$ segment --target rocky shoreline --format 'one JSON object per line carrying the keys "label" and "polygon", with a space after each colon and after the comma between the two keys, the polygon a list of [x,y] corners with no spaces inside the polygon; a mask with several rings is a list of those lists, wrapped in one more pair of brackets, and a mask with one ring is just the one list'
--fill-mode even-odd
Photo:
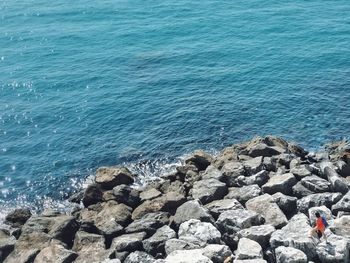
{"label": "rocky shoreline", "polygon": [[[265,263],[350,262],[350,146],[344,141],[329,145],[322,153],[309,153],[299,146],[276,137],[269,136],[255,138],[248,142],[227,147],[215,157],[201,151],[194,152],[176,172],[164,175],[140,189],[133,184],[137,176],[124,167],[102,167],[96,172],[95,183],[71,197],[70,201],[81,205],[70,215],[49,210],[33,216],[28,209],[18,209],[7,215],[6,222],[11,228],[0,230],[0,262],[11,263],[69,263],[73,262],[80,263],[141,263]],[[307,237],[317,210],[327,218],[330,227],[326,230],[328,242]]]}

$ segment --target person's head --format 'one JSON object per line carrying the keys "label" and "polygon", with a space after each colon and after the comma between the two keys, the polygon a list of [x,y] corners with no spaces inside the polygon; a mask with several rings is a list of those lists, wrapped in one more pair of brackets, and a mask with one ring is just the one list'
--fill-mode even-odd
{"label": "person's head", "polygon": [[315,213],[316,218],[319,218],[320,217],[320,213],[318,212]]}

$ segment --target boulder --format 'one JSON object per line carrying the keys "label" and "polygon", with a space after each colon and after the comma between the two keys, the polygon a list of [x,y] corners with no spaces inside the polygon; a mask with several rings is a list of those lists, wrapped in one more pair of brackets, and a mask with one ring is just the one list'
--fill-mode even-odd
{"label": "boulder", "polygon": [[[348,192],[349,190],[348,186],[347,185],[337,172],[331,167],[329,166],[323,166],[323,170],[322,170],[325,176],[326,176],[328,180],[331,184],[331,188],[333,192],[340,192],[344,194]],[[321,168],[322,169],[322,165]]]}
{"label": "boulder", "polygon": [[176,234],[174,230],[173,230],[168,226],[164,226],[160,228],[159,228],[154,235],[147,239],[143,240],[143,247],[147,253],[151,254],[151,255],[155,256],[159,253],[161,254],[165,254],[165,250],[164,246],[166,241],[173,238],[176,238]]}
{"label": "boulder", "polygon": [[300,250],[297,249],[292,247],[288,247],[280,246],[275,249],[276,259],[277,263],[306,263],[308,262],[306,254]]}
{"label": "boulder", "polygon": [[272,233],[276,231],[275,227],[271,225],[262,225],[258,226],[253,226],[249,228],[240,230],[237,234],[238,238],[243,238],[241,237],[247,238],[251,240],[253,240],[259,243],[262,248],[265,249],[270,246],[269,245],[269,241],[272,234]]}
{"label": "boulder", "polygon": [[138,190],[128,185],[123,184],[121,185],[115,186],[113,189],[114,200],[118,202],[118,203],[122,203],[130,207],[135,208],[140,202],[140,194]]}
{"label": "boulder", "polygon": [[16,241],[15,237],[7,235],[1,231],[0,232],[0,262],[3,262],[6,257],[14,250],[14,248]]}
{"label": "boulder", "polygon": [[334,234],[345,237],[350,239],[350,215],[344,215],[340,217],[335,219],[330,227],[331,230]]}
{"label": "boulder", "polygon": [[96,226],[101,225],[101,226],[109,221],[113,221],[123,226],[126,226],[130,221],[132,208],[131,208],[124,204],[120,204],[114,201],[109,201],[102,204],[102,210],[98,213],[96,218],[95,220]]}
{"label": "boulder", "polygon": [[125,228],[125,232],[128,233],[142,232],[144,231],[149,235],[150,235],[154,234],[156,230],[164,225],[167,225],[169,222],[169,214],[166,212],[156,212],[154,213],[150,213],[145,215],[140,219],[133,221],[130,225]]}
{"label": "boulder", "polygon": [[331,184],[326,180],[314,175],[305,177],[301,180],[301,184],[305,187],[311,191],[315,193],[329,192]]}
{"label": "boulder", "polygon": [[228,189],[228,194],[223,198],[228,199],[235,199],[239,201],[240,203],[244,204],[249,200],[260,195],[261,194],[261,190],[259,186],[256,184],[252,184],[254,185],[250,185],[239,187],[232,187]]}
{"label": "boulder", "polygon": [[297,198],[292,196],[288,196],[279,192],[272,195],[272,196],[274,200],[283,212],[284,214],[288,216],[292,215],[296,212],[297,208]]}
{"label": "boulder", "polygon": [[213,165],[209,165],[211,166],[208,166],[204,173],[203,172],[202,179],[215,179],[219,181],[223,181],[224,183],[224,176],[220,170],[214,166]]}
{"label": "boulder", "polygon": [[161,196],[151,200],[148,200],[144,202],[136,208],[134,210],[132,214],[132,219],[134,220],[139,219],[143,216],[149,213],[161,211],[169,212],[174,213],[178,207],[183,204],[186,200],[185,196],[176,192],[169,192]]}
{"label": "boulder", "polygon": [[350,191],[340,199],[337,203],[332,206],[332,211],[335,215],[336,214],[340,211],[350,212]]}
{"label": "boulder", "polygon": [[294,175],[290,173],[280,175],[276,175],[270,178],[270,179],[267,183],[262,186],[262,189],[264,193],[274,194],[275,193],[280,192],[287,195],[291,193],[292,192],[292,188],[297,182],[297,181]]}
{"label": "boulder", "polygon": [[237,153],[234,147],[225,147],[223,151],[219,153],[219,155],[215,158],[214,162],[214,166],[220,169],[225,165],[225,163],[233,161],[237,161],[238,159]]}
{"label": "boulder", "polygon": [[199,200],[204,204],[206,204],[212,201],[223,198],[227,193],[227,189],[226,184],[214,179],[204,179],[206,180],[201,180],[194,183],[192,191],[192,195],[194,199],[198,199]]}
{"label": "boulder", "polygon": [[152,189],[149,189],[140,193],[140,197],[141,201],[149,200],[159,197],[162,193],[156,189],[154,188],[150,188]]}
{"label": "boulder", "polygon": [[192,201],[188,201],[177,208],[176,212],[173,218],[174,223],[178,226],[182,223],[191,219],[197,219],[204,222],[214,222],[214,220],[207,209],[200,204],[198,200],[190,200]]}
{"label": "boulder", "polygon": [[130,171],[125,167],[102,167],[97,170],[97,171],[95,179],[95,182],[102,187],[102,188],[106,190],[110,190],[114,188],[115,186],[123,184],[128,185],[133,183],[134,181],[134,177]]}
{"label": "boulder", "polygon": [[179,250],[189,250],[199,248],[204,246],[205,245],[204,242],[198,242],[194,237],[193,239],[189,238],[178,239],[172,238],[174,239],[170,239],[165,242],[165,251],[166,255],[168,255],[174,251]]}
{"label": "boulder", "polygon": [[312,175],[311,170],[308,165],[296,165],[292,167],[291,166],[290,172],[299,180],[303,179],[304,178]]}
{"label": "boulder", "polygon": [[293,247],[302,251],[307,255],[309,261],[315,258],[316,254],[316,245],[312,239],[308,235],[311,229],[308,218],[305,214],[299,213],[291,218],[286,226],[279,230],[277,230],[271,235],[270,242],[271,247],[275,249],[280,246],[286,246]]}
{"label": "boulder", "polygon": [[266,224],[270,224],[277,228],[284,226],[288,223],[288,221],[286,217],[282,211],[276,203],[271,195],[267,194],[265,194],[254,198],[250,200],[246,203],[246,207],[247,209],[255,212],[263,216]]}
{"label": "boulder", "polygon": [[263,170],[265,170],[265,166],[263,163],[263,158],[264,157],[260,156],[258,157],[257,157],[244,161],[243,164],[245,171],[245,175],[249,176],[252,175],[253,175]]}
{"label": "boulder", "polygon": [[263,252],[261,246],[256,242],[250,239],[244,237],[240,239],[238,243],[238,247],[236,253],[236,259],[242,260],[249,259],[262,259],[263,257]]}
{"label": "boulder", "polygon": [[65,248],[61,245],[55,244],[53,244],[49,246],[40,251],[40,252],[35,258],[34,263],[69,263],[74,262],[74,260],[79,256],[76,252],[69,250]]}
{"label": "boulder", "polygon": [[225,245],[214,244],[210,244],[208,245],[202,249],[202,255],[206,256],[207,257],[214,263],[221,263],[225,262],[225,260],[231,257],[233,257],[232,252],[229,247]]}
{"label": "boulder", "polygon": [[34,262],[35,257],[37,256],[40,251],[41,250],[37,249],[33,248],[34,249],[17,250],[13,251],[3,262],[4,263],[27,263]]}
{"label": "boulder", "polygon": [[314,192],[313,192],[302,185],[302,184],[300,181],[292,187],[292,195],[298,198],[299,199],[305,197],[309,195],[314,194]]}
{"label": "boulder", "polygon": [[85,207],[87,207],[91,205],[96,204],[102,201],[103,199],[103,194],[101,190],[99,185],[95,184],[90,184],[86,189],[83,196],[82,201]]}
{"label": "boulder", "polygon": [[54,221],[55,221],[51,228],[49,232],[49,235],[53,238],[61,241],[70,247],[72,246],[74,240],[75,234],[78,231],[79,227],[78,223],[75,218],[76,217],[64,215],[61,215],[59,216],[54,217]]}
{"label": "boulder", "polygon": [[312,207],[319,206],[323,206],[323,205],[329,208],[331,208],[333,204],[337,203],[341,198],[343,196],[339,193],[329,193],[325,192],[327,193],[320,193],[308,195],[309,196],[304,197],[297,201],[297,206],[299,211],[306,214],[307,213],[309,208]]}
{"label": "boulder", "polygon": [[179,239],[183,239],[190,236],[191,237],[195,237],[195,238],[208,244],[216,243],[220,243],[221,234],[211,223],[203,222],[200,221],[195,219],[190,219],[180,225],[178,235],[179,235]]}
{"label": "boulder", "polygon": [[174,192],[179,194],[182,195],[186,196],[186,190],[183,182],[176,180],[177,181],[169,182],[164,182],[159,189],[161,191],[164,193]]}
{"label": "boulder", "polygon": [[350,163],[346,163],[346,162],[342,160],[338,160],[336,163],[336,165],[339,171],[339,173],[342,177],[346,177],[350,176]]}
{"label": "boulder", "polygon": [[327,242],[322,242],[318,245],[316,249],[320,262],[325,263],[345,263],[350,262],[350,258],[349,254],[350,248],[350,240],[347,238],[331,234],[331,235],[327,237]]}
{"label": "boulder", "polygon": [[213,263],[209,258],[203,255],[203,251],[199,249],[195,249],[193,250],[178,250],[174,251],[167,256],[165,260],[165,263]]}
{"label": "boulder", "polygon": [[217,221],[216,220],[216,224],[219,230],[223,233],[232,234],[236,235],[235,234],[242,229],[252,227],[250,226],[258,225],[261,223],[261,219],[257,213],[253,211],[252,211],[240,209],[236,210],[231,210],[221,213]]}
{"label": "boulder", "polygon": [[255,185],[261,186],[263,185],[270,179],[269,172],[265,170],[263,170],[251,176],[239,176],[236,180],[236,185],[241,186],[248,185],[252,185],[257,184]]}
{"label": "boulder", "polygon": [[21,209],[16,209],[10,213],[5,217],[5,223],[9,224],[13,227],[19,227],[26,223],[27,221],[31,216],[32,215],[30,210],[28,208],[25,208]]}
{"label": "boulder", "polygon": [[154,263],[155,261],[155,259],[150,255],[145,252],[141,251],[135,251],[128,255],[124,262],[125,263]]}
{"label": "boulder", "polygon": [[220,200],[216,200],[209,203],[205,205],[205,206],[215,218],[219,218],[217,217],[223,212],[230,210],[244,209],[244,207],[235,199],[222,199]]}
{"label": "boulder", "polygon": [[248,153],[249,156],[254,157],[258,157],[262,156],[263,157],[270,157],[275,155],[279,155],[283,153],[284,151],[285,150],[277,146],[269,146],[263,143],[257,143],[259,144],[252,145],[247,147]]}
{"label": "boulder", "polygon": [[194,152],[192,156],[188,157],[185,161],[186,164],[191,164],[195,165],[198,169],[200,171],[202,171],[206,169],[213,161],[213,157],[211,156],[207,153],[201,150],[198,150]]}
{"label": "boulder", "polygon": [[245,170],[243,164],[237,161],[227,162],[222,168],[221,171],[224,176],[224,180],[227,185],[230,186],[237,186],[237,182],[236,181],[237,177],[246,175],[245,174]]}
{"label": "boulder", "polygon": [[135,251],[142,250],[143,246],[142,247],[142,242],[146,237],[146,232],[136,232],[138,233],[125,234],[117,237],[113,239],[110,249],[119,252],[126,251],[131,252]]}

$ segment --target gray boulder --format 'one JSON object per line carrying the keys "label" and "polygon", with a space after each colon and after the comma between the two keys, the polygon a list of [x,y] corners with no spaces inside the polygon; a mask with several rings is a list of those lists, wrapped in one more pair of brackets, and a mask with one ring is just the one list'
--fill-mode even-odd
{"label": "gray boulder", "polygon": [[203,222],[200,221],[195,219],[191,219],[181,224],[178,232],[179,238],[179,239],[183,239],[190,236],[191,237],[195,237],[195,238],[208,244],[217,243],[219,243],[221,238],[221,234],[211,223]]}
{"label": "gray boulder", "polygon": [[348,238],[350,238],[350,215],[344,215],[340,217],[335,219],[330,227],[330,228],[334,234]]}
{"label": "gray boulder", "polygon": [[95,180],[96,183],[106,190],[110,190],[114,188],[115,186],[123,184],[128,185],[133,183],[134,181],[134,177],[130,171],[125,167],[102,167],[97,170]]}
{"label": "gray boulder", "polygon": [[293,247],[302,251],[306,254],[309,260],[314,259],[316,255],[316,245],[312,239],[308,235],[311,228],[309,224],[309,219],[305,214],[299,213],[291,218],[286,226],[281,229],[276,231],[271,235],[270,242],[271,247],[275,249],[280,246],[286,246]]}
{"label": "gray boulder", "polygon": [[297,208],[297,198],[292,196],[288,196],[279,192],[272,195],[272,196],[274,200],[283,212],[284,214],[288,216],[292,215],[296,212]]}
{"label": "gray boulder", "polygon": [[154,234],[158,228],[162,227],[163,225],[167,225],[169,222],[169,214],[166,212],[157,212],[155,213],[151,213],[147,214],[140,219],[133,221],[130,225],[125,228],[125,233],[145,232],[149,235]]}
{"label": "gray boulder", "polygon": [[263,216],[266,224],[270,224],[277,228],[279,228],[285,226],[288,222],[287,218],[277,204],[272,196],[268,194],[265,194],[254,198],[250,200],[246,203],[246,207],[247,209],[255,212]]}
{"label": "gray boulder", "polygon": [[350,240],[347,238],[331,234],[327,239],[327,242],[322,242],[316,247],[317,254],[319,258],[322,263],[346,263],[350,262],[350,258],[349,254],[350,248]]}
{"label": "gray boulder", "polygon": [[162,193],[156,189],[154,188],[150,188],[152,189],[149,189],[140,193],[140,197],[141,201],[144,201],[153,199],[159,197]]}
{"label": "gray boulder", "polygon": [[339,170],[339,174],[343,177],[347,177],[350,176],[350,164],[345,162],[346,161],[340,160],[339,159],[336,163],[336,167],[337,166]]}
{"label": "gray boulder", "polygon": [[224,163],[226,164],[222,167],[221,171],[224,176],[224,179],[227,185],[230,186],[237,186],[237,182],[236,181],[239,176],[245,176],[245,170],[243,164],[237,161],[231,161],[231,162]]}
{"label": "gray boulder", "polygon": [[299,180],[300,180],[308,176],[311,176],[312,174],[308,165],[296,165],[292,167],[291,166],[290,172]]}
{"label": "gray boulder", "polygon": [[168,255],[174,251],[179,250],[187,250],[196,249],[204,246],[205,245],[204,242],[197,241],[195,238],[188,238],[178,239],[172,238],[174,239],[170,239],[165,242],[165,251],[166,255]]}
{"label": "gray boulder", "polygon": [[240,203],[235,199],[222,199],[220,200],[216,200],[209,203],[205,205],[205,206],[215,218],[219,218],[217,217],[223,212],[230,210],[244,209],[244,208],[241,203]]}
{"label": "gray boulder", "polygon": [[199,181],[195,182],[193,186],[192,193],[193,198],[198,199],[204,204],[206,204],[212,201],[223,198],[227,193],[227,189],[226,184],[214,179],[206,179]]}
{"label": "gray boulder", "polygon": [[202,250],[203,255],[207,257],[214,263],[222,263],[227,259],[233,256],[232,253],[232,252],[229,247],[225,245],[214,244],[210,244],[205,247]]}
{"label": "gray boulder", "polygon": [[235,199],[239,201],[240,203],[244,204],[249,200],[260,195],[261,194],[261,190],[259,186],[256,184],[252,184],[254,185],[250,185],[239,187],[232,187],[227,190],[229,191],[228,194],[223,198],[228,199]]}
{"label": "gray boulder", "polygon": [[186,157],[185,163],[194,165],[199,169],[197,170],[202,171],[206,169],[213,161],[213,157],[207,153],[201,150],[198,150],[194,152],[193,155],[187,158]]}
{"label": "gray boulder", "polygon": [[239,186],[248,185],[252,185],[257,184],[255,185],[261,186],[265,184],[270,178],[269,176],[269,172],[265,170],[263,170],[251,176],[239,176],[236,180],[236,185]]}
{"label": "gray boulder", "polygon": [[308,195],[309,196],[304,197],[297,201],[297,206],[299,211],[306,214],[307,213],[309,208],[312,207],[319,206],[323,206],[323,205],[329,208],[331,208],[333,204],[337,203],[341,198],[343,196],[339,193],[329,193],[325,192],[327,193],[320,193]]}
{"label": "gray boulder", "polygon": [[192,250],[178,250],[174,251],[167,256],[165,260],[165,263],[213,263],[209,258],[203,255],[203,251],[200,249],[194,249]]}
{"label": "gray boulder", "polygon": [[139,250],[143,249],[142,248],[142,242],[145,238],[146,236],[146,232],[139,232],[137,233],[125,234],[117,237],[113,239],[111,245],[110,249],[113,250],[120,252],[125,251],[131,252]]}
{"label": "gray boulder", "polygon": [[300,250],[297,249],[292,247],[287,247],[281,246],[275,249],[276,259],[277,263],[306,263],[308,262],[306,254]]}
{"label": "gray boulder", "polygon": [[272,233],[276,231],[275,227],[271,225],[262,225],[258,226],[253,226],[249,228],[240,230],[237,234],[238,238],[242,238],[242,237],[250,239],[255,241],[259,243],[262,248],[265,249],[270,246],[269,245],[269,241],[272,234]]}
{"label": "gray boulder", "polygon": [[125,263],[154,263],[155,261],[155,259],[150,255],[145,252],[141,251],[135,251],[128,255],[124,262]]}
{"label": "gray boulder", "polygon": [[212,165],[209,165],[203,174],[202,177],[203,181],[205,179],[215,179],[219,181],[224,181],[224,176],[220,170],[214,166]]}
{"label": "gray boulder", "polygon": [[190,200],[192,201],[188,201],[177,208],[176,212],[173,218],[174,223],[178,226],[182,223],[191,219],[197,219],[201,221],[208,222],[214,222],[214,220],[207,209],[200,204],[198,200]]}
{"label": "gray boulder", "polygon": [[314,175],[305,177],[301,180],[301,184],[305,187],[311,191],[315,193],[328,192],[330,191],[331,184],[326,180]]}
{"label": "gray boulder", "polygon": [[332,167],[333,166],[326,164],[328,163],[322,163],[321,165],[321,169],[323,173],[331,184],[332,191],[336,192],[340,192],[344,194],[348,192],[349,190],[348,186],[347,185],[340,176]]}
{"label": "gray boulder", "polygon": [[221,213],[217,221],[216,220],[216,224],[219,230],[223,233],[231,234],[235,234],[242,229],[252,227],[250,226],[258,225],[261,223],[261,219],[257,213],[253,211],[252,211],[240,209],[236,210],[231,210]]}
{"label": "gray boulder", "polygon": [[143,247],[145,251],[152,255],[156,256],[158,253],[165,254],[165,250],[164,246],[166,241],[168,240],[176,237],[176,234],[174,230],[173,230],[168,226],[163,226],[156,231],[156,233],[149,238],[144,240],[142,243],[143,243]]}
{"label": "gray boulder", "polygon": [[287,195],[291,193],[292,192],[292,188],[297,182],[297,181],[294,175],[290,173],[280,175],[276,175],[270,178],[270,179],[267,183],[262,186],[262,189],[264,193],[274,194],[275,193],[280,192]]}
{"label": "gray boulder", "polygon": [[239,240],[237,249],[236,254],[236,259],[244,260],[247,259],[262,259],[263,257],[263,252],[261,246],[255,241],[254,241],[244,237]]}
{"label": "gray boulder", "polygon": [[243,165],[245,169],[245,174],[248,176],[253,175],[263,170],[265,170],[265,166],[263,163],[263,159],[260,155],[259,157],[257,157],[247,160],[243,162]]}
{"label": "gray boulder", "polygon": [[292,187],[292,195],[298,198],[299,199],[305,197],[309,195],[314,194],[314,192],[313,192],[305,187],[305,185],[304,187],[300,181]]}
{"label": "gray boulder", "polygon": [[337,203],[332,206],[332,211],[335,215],[336,214],[340,211],[350,212],[350,191],[342,197]]}
{"label": "gray boulder", "polygon": [[70,263],[74,261],[78,256],[76,252],[69,250],[65,248],[61,245],[55,244],[50,245],[52,246],[47,247],[40,251],[40,252],[35,258],[34,263],[46,263],[50,262],[61,263]]}

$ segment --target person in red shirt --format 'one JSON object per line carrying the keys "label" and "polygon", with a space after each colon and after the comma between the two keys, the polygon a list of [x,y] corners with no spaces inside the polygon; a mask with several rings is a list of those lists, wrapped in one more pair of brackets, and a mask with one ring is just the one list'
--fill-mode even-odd
{"label": "person in red shirt", "polygon": [[321,217],[321,216],[319,212],[316,212],[315,214],[316,218],[315,227],[310,230],[309,237],[314,237],[317,233],[318,238],[319,238],[323,237],[327,243],[327,239],[325,233],[324,234],[326,226],[324,222],[326,221]]}

